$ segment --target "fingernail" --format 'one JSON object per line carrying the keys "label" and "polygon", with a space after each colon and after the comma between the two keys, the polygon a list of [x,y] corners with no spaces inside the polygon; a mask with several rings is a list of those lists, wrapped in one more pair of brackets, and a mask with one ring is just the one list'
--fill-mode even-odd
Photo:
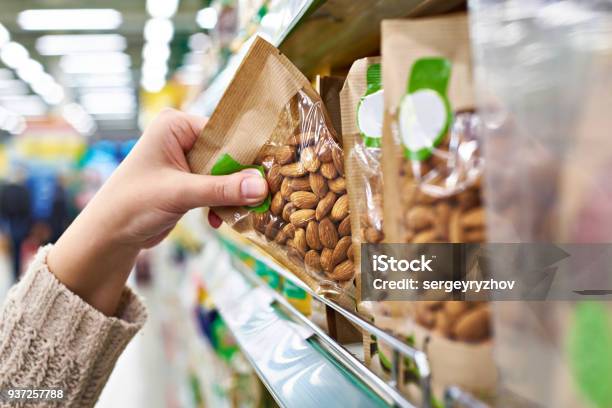
{"label": "fingernail", "polygon": [[241,171],[242,173],[251,174],[259,176],[261,176],[261,172],[257,169],[253,168],[248,168]]}
{"label": "fingernail", "polygon": [[263,198],[267,191],[267,185],[265,180],[261,176],[259,172],[257,176],[250,176],[243,179],[241,183],[241,192],[244,198],[250,199]]}

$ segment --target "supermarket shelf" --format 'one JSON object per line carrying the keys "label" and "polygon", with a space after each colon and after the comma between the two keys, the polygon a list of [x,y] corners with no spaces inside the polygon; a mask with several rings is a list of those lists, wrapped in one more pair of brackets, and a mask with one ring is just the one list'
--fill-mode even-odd
{"label": "supermarket shelf", "polygon": [[[333,309],[355,325],[374,336],[392,349],[391,362],[391,380],[387,383],[372,372],[352,355],[343,347],[338,344],[309,320],[296,310],[281,296],[272,290],[268,290],[276,303],[291,311],[294,320],[301,322],[303,326],[307,327],[321,339],[331,354],[356,376],[371,388],[375,390],[378,395],[395,406],[414,406],[399,393],[396,387],[400,374],[400,362],[405,358],[412,360],[415,364],[420,377],[419,384],[422,395],[421,407],[430,407],[432,399],[431,374],[427,357],[425,353],[411,347],[357,315],[345,309],[314,291],[292,273],[253,246],[240,239],[235,239],[232,233],[222,233],[223,239],[228,240],[241,251],[250,257],[264,264],[284,278],[308,293],[316,300]],[[445,407],[484,408],[488,406],[469,393],[457,386],[452,386],[445,389]],[[245,278],[260,285],[265,285],[250,267],[240,262],[239,269]]]}
{"label": "supermarket shelf", "polygon": [[[249,245],[224,235],[224,239],[228,239],[241,251],[258,260],[287,280],[307,292],[318,301],[333,309],[357,326],[388,344],[393,349],[392,358],[391,381],[386,382],[373,373],[364,365],[312,323],[300,313],[295,311],[294,318],[300,320],[302,324],[307,326],[317,333],[317,337],[324,340],[327,347],[344,366],[392,405],[404,407],[413,406],[399,392],[396,387],[400,374],[399,368],[402,357],[412,360],[417,367],[420,378],[420,386],[422,394],[422,407],[429,407],[431,400],[431,389],[429,364],[425,353],[411,347],[375,326],[318,294],[287,270],[268,257]],[[250,268],[244,267],[240,270],[253,281],[259,279]],[[275,292],[270,291],[278,303],[284,306],[288,304],[284,298]]]}
{"label": "supermarket shelf", "polygon": [[356,59],[373,55],[378,51],[380,43],[380,23],[385,19],[422,16],[439,14],[457,9],[466,3],[462,0],[407,0],[401,1],[393,0],[365,1],[343,0],[328,0],[294,24],[294,28],[277,44],[282,52],[307,76],[311,77],[319,71],[331,68],[348,68]]}
{"label": "supermarket shelf", "polygon": [[[322,70],[337,69],[347,69],[354,60],[377,53],[380,42],[380,22],[384,19],[433,15],[455,10],[464,4],[465,0],[380,0],[375,2],[347,0],[305,0],[297,10],[279,29],[279,33],[268,39],[279,48],[306,76],[311,77]],[[238,53],[234,54],[208,87],[192,104],[188,109],[189,113],[210,116],[218,103],[245,55],[250,43],[247,40]],[[281,9],[278,14],[284,14]]]}
{"label": "supermarket shelf", "polygon": [[[233,267],[228,262],[219,262],[220,267],[214,274],[206,273],[205,279],[219,312],[234,336],[244,354],[279,405],[285,407],[297,406],[318,408],[327,406],[342,407],[384,407],[394,403],[392,398],[383,398],[351,370],[344,369],[338,365],[338,361],[354,359],[348,352],[333,349],[333,340],[291,306],[284,298],[272,290],[244,264]],[[404,407],[412,407],[407,403],[395,404]],[[222,252],[222,256],[230,256]]]}

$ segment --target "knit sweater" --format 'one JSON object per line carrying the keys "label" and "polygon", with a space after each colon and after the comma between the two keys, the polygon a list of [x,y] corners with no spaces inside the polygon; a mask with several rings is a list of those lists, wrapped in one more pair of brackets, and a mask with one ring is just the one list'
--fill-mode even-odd
{"label": "knit sweater", "polygon": [[49,270],[46,264],[46,257],[51,247],[47,246],[40,249],[24,277],[10,291],[0,314],[0,392],[13,388],[30,389],[46,389],[51,388],[63,390],[64,399],[58,402],[38,401],[15,403],[0,399],[0,406],[49,406],[90,407],[95,404],[119,356],[131,339],[144,323],[146,314],[142,301],[128,287],[123,292],[116,317],[107,317],[66,288]]}

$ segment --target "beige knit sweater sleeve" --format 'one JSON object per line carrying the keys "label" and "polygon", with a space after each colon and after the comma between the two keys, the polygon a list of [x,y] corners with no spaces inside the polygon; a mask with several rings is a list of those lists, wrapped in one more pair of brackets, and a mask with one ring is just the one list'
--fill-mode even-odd
{"label": "beige knit sweater sleeve", "polygon": [[[128,288],[124,290],[116,317],[107,317],[85,302],[59,282],[46,266],[46,258],[50,245],[41,249],[22,280],[11,289],[0,314],[0,391],[12,388],[54,388],[63,390],[65,397],[61,403],[36,404],[31,406],[51,406],[90,407],[94,405],[112,370],[118,357],[135,334],[144,324],[146,313],[141,300]],[[0,400],[0,406],[16,407]]]}

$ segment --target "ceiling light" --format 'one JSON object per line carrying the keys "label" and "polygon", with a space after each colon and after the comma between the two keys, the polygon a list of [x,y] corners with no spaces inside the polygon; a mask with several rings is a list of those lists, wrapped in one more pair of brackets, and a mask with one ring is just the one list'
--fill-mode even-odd
{"label": "ceiling light", "polygon": [[0,48],[1,48],[10,41],[10,34],[6,28],[1,24],[0,25]]}
{"label": "ceiling light", "polygon": [[131,74],[128,72],[117,74],[109,74],[87,75],[80,74],[71,76],[70,79],[71,86],[84,88],[97,87],[119,87],[128,86],[132,84]]}
{"label": "ceiling light", "polygon": [[10,108],[14,112],[26,116],[44,116],[47,112],[47,106],[38,95],[25,95],[23,96],[6,96],[0,97],[0,104]]}
{"label": "ceiling light", "polygon": [[143,59],[147,61],[156,61],[164,63],[170,58],[171,52],[169,45],[166,43],[153,43],[149,42],[144,45],[142,53]]}
{"label": "ceiling light", "polygon": [[146,5],[147,12],[154,18],[171,18],[176,12],[178,8],[179,0],[147,0]]}
{"label": "ceiling light", "polygon": [[29,58],[27,61],[21,64],[17,70],[17,75],[24,81],[28,83],[32,83],[44,73],[44,69],[42,65],[38,62]]}
{"label": "ceiling light", "polygon": [[52,83],[45,92],[40,95],[47,103],[52,105],[56,105],[60,103],[64,100],[65,95],[63,87],[56,83]]}
{"label": "ceiling light", "polygon": [[161,18],[152,18],[147,21],[144,28],[144,39],[149,42],[160,43],[169,43],[172,39],[174,32],[174,28],[172,23],[170,20]]}
{"label": "ceiling light", "polygon": [[204,29],[210,30],[214,29],[217,23],[218,16],[217,15],[217,11],[212,7],[208,7],[203,9],[198,12],[196,17],[196,21],[199,26]]}
{"label": "ceiling light", "polygon": [[136,99],[132,92],[106,92],[96,93],[92,92],[81,95],[80,100],[83,106],[89,113],[94,114],[119,113],[134,112],[136,107]]}
{"label": "ceiling light", "polygon": [[0,79],[0,95],[13,95],[26,94],[28,93],[28,89],[27,85],[23,82],[19,80],[15,79]]}
{"label": "ceiling light", "polygon": [[154,78],[156,77],[143,77],[141,84],[144,90],[148,92],[155,93],[161,91],[165,85],[165,79],[162,77]]}
{"label": "ceiling light", "polygon": [[168,67],[165,63],[161,63],[145,61],[142,67],[142,77],[160,77],[164,78],[168,72]]}
{"label": "ceiling light", "polygon": [[71,103],[64,106],[62,110],[62,114],[66,121],[75,128],[78,132],[87,136],[91,135],[96,129],[95,121],[93,119],[85,110],[82,106],[76,103]]}
{"label": "ceiling light", "polygon": [[23,30],[110,30],[116,29],[121,25],[122,21],[121,13],[116,10],[110,9],[39,9],[37,10],[27,10],[18,14],[17,21]]}
{"label": "ceiling light", "polygon": [[128,71],[131,64],[130,56],[123,53],[90,53],[88,54],[79,54],[65,55],[60,58],[59,64],[63,71],[68,74],[81,73],[118,73]]}
{"label": "ceiling light", "polygon": [[118,34],[90,34],[88,35],[46,35],[39,38],[36,42],[36,48],[40,55],[61,55],[78,53],[122,51],[126,49],[127,43],[126,38]]}
{"label": "ceiling light", "polygon": [[0,58],[4,63],[7,66],[14,69],[28,60],[29,56],[27,49],[20,44],[13,42],[8,42],[0,51]]}

